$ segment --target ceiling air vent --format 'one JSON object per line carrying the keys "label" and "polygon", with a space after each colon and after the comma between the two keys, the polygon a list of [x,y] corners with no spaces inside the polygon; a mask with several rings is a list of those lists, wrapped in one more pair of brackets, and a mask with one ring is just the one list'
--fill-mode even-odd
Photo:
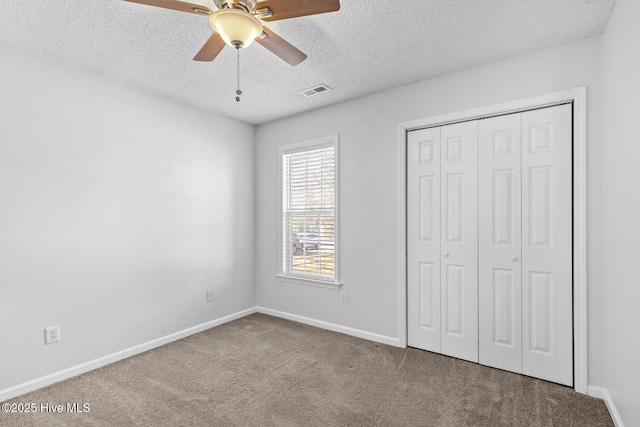
{"label": "ceiling air vent", "polygon": [[321,84],[314,87],[300,91],[298,92],[301,94],[306,97],[311,97],[321,93],[330,91],[331,89],[327,86],[323,84]]}

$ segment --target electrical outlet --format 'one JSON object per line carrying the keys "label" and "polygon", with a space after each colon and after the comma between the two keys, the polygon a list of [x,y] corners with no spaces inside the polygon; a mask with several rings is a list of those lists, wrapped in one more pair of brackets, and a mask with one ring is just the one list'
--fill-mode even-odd
{"label": "electrical outlet", "polygon": [[207,293],[207,302],[211,302],[214,301],[214,291],[212,290],[208,290]]}
{"label": "electrical outlet", "polygon": [[348,298],[347,292],[342,292],[341,294],[341,298],[340,300],[341,304],[347,304]]}
{"label": "electrical outlet", "polygon": [[45,344],[51,344],[60,341],[60,327],[61,326],[58,325],[46,328],[45,329]]}

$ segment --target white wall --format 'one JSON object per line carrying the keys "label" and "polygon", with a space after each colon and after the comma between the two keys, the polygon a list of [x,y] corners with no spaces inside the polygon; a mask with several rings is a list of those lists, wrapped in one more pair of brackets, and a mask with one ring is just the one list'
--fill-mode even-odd
{"label": "white wall", "polygon": [[[0,44],[0,349],[0,391],[18,384],[255,306],[254,231],[255,127],[153,95]],[[60,324],[62,341],[45,347],[43,327]],[[215,289],[217,301],[207,304],[205,289]]]}
{"label": "white wall", "polygon": [[[398,240],[397,193],[398,123],[406,121],[525,98],[581,86],[588,86],[588,136],[589,296],[589,383],[599,385],[603,383],[603,330],[600,192],[600,37],[594,37],[373,95],[259,126],[257,130],[257,302],[260,306],[393,338],[399,337],[398,289],[397,280],[399,266],[397,262]],[[340,262],[342,290],[349,292],[349,305],[340,305],[339,291],[280,282],[274,277],[278,269],[278,224],[279,207],[276,202],[279,189],[278,146],[325,136],[340,134]]]}
{"label": "white wall", "polygon": [[624,426],[640,426],[640,340],[637,328],[640,323],[640,273],[638,267],[640,256],[640,196],[637,189],[640,179],[640,135],[638,128],[640,113],[640,31],[637,20],[640,15],[640,3],[636,0],[617,0],[616,4],[602,38],[603,142],[602,146],[603,162],[604,252],[605,362],[605,386]]}

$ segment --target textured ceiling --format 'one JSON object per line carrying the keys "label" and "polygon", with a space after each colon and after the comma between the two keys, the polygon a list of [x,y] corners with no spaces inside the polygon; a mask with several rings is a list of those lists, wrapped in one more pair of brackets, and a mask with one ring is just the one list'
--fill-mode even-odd
{"label": "textured ceiling", "polygon": [[[268,27],[306,53],[309,58],[297,67],[292,67],[256,43],[240,51],[242,102],[235,102],[236,75],[235,50],[227,46],[215,61],[202,63],[191,60],[212,33],[206,17],[117,0],[2,0],[0,7],[0,40],[122,81],[176,98],[206,109],[253,124],[257,124],[512,56],[602,33],[616,0],[341,0],[341,11],[268,23]],[[308,99],[297,92],[321,83],[328,85],[332,91]],[[211,0],[192,0],[197,3],[216,9]]]}

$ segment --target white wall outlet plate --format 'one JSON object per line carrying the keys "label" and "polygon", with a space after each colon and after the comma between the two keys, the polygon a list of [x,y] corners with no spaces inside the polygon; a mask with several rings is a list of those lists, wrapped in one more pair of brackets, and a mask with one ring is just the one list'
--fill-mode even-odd
{"label": "white wall outlet plate", "polygon": [[347,304],[348,300],[348,296],[347,292],[342,292],[341,294],[341,298],[340,300],[341,304]]}
{"label": "white wall outlet plate", "polygon": [[58,325],[46,328],[45,329],[45,344],[51,344],[60,341],[60,327],[61,326]]}
{"label": "white wall outlet plate", "polygon": [[211,302],[214,301],[214,291],[212,290],[208,290],[207,293],[207,302]]}

